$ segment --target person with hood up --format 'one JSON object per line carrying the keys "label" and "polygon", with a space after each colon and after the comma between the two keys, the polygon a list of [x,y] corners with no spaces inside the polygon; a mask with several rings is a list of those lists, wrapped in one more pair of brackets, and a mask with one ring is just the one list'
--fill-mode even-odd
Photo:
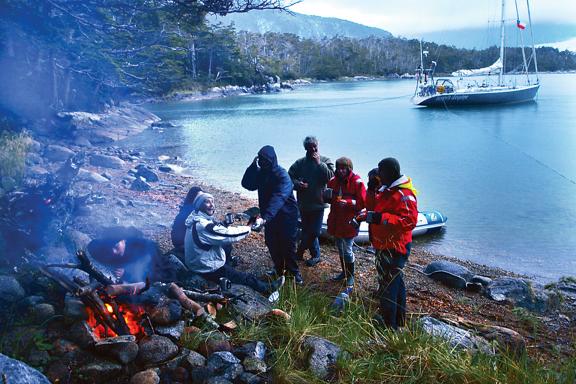
{"label": "person with hood up", "polygon": [[286,272],[294,277],[296,284],[304,284],[296,260],[296,254],[297,228],[299,212],[298,207],[293,195],[293,184],[286,170],[278,165],[276,153],[272,146],[266,145],[259,150],[258,155],[244,173],[242,180],[242,185],[245,189],[258,192],[260,215],[255,224],[256,229],[265,226],[265,241],[270,253],[274,266],[277,275],[282,275]]}
{"label": "person with hood up", "polygon": [[245,285],[263,294],[271,294],[268,299],[272,301],[278,296],[277,292],[284,282],[284,276],[269,283],[260,280],[252,274],[239,271],[226,262],[226,255],[223,246],[243,240],[251,231],[249,226],[226,226],[216,221],[214,217],[215,209],[214,199],[212,195],[204,192],[198,192],[192,204],[193,211],[186,220],[185,251],[185,264],[189,269],[210,281],[218,282],[220,278],[225,278],[234,283]]}
{"label": "person with hood up", "polygon": [[306,153],[305,157],[299,159],[290,167],[288,172],[291,178],[297,193],[297,199],[301,215],[302,229],[301,240],[297,252],[297,258],[302,259],[305,251],[309,249],[310,257],[305,263],[309,266],[313,266],[321,261],[319,241],[324,213],[324,210],[329,206],[324,201],[322,195],[327,183],[334,175],[334,165],[328,157],[321,156],[318,149],[318,139],[313,136],[309,136],[304,139],[303,144]]}
{"label": "person with hood up", "polygon": [[378,163],[378,177],[371,177],[366,199],[366,206],[367,210],[355,218],[356,222],[367,221],[369,225],[372,244],[376,251],[376,266],[379,285],[378,294],[380,302],[379,314],[375,316],[377,322],[393,329],[404,326],[406,310],[406,290],[403,278],[403,269],[409,257],[412,239],[412,231],[417,224],[418,212],[416,195],[418,191],[413,187],[411,178],[401,174],[399,162],[394,158],[385,158]]}
{"label": "person with hood up", "polygon": [[340,264],[342,268],[342,272],[331,279],[335,281],[341,281],[345,279],[347,286],[354,286],[355,259],[353,249],[353,240],[358,234],[358,228],[349,223],[364,208],[366,195],[366,190],[364,184],[359,176],[353,172],[353,165],[351,159],[342,157],[336,160],[336,175],[328,182],[327,186],[332,195],[329,201],[331,205],[330,211],[327,222],[327,230],[330,235],[334,237],[339,254]]}

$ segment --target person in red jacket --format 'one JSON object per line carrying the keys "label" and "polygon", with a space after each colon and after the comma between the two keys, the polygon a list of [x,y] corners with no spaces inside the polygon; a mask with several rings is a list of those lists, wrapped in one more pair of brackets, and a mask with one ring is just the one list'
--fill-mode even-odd
{"label": "person in red jacket", "polygon": [[366,200],[367,211],[356,217],[357,222],[365,220],[369,223],[372,244],[376,251],[376,265],[379,285],[378,294],[380,302],[379,314],[375,316],[377,321],[393,329],[403,326],[405,322],[406,306],[406,291],[402,270],[406,263],[410,252],[412,237],[412,231],[417,223],[418,212],[416,196],[417,192],[413,186],[410,178],[401,174],[399,162],[393,158],[384,158],[378,165],[378,177],[370,177]]}
{"label": "person in red jacket", "polygon": [[351,159],[344,157],[340,157],[336,162],[336,169],[335,176],[329,180],[327,186],[332,192],[330,213],[328,217],[327,226],[328,233],[334,237],[339,254],[340,261],[342,272],[331,279],[335,281],[340,281],[346,279],[347,286],[354,286],[354,281],[355,259],[353,251],[353,240],[358,234],[358,228],[349,223],[365,206],[366,190],[364,184],[359,176],[353,172],[353,165]]}

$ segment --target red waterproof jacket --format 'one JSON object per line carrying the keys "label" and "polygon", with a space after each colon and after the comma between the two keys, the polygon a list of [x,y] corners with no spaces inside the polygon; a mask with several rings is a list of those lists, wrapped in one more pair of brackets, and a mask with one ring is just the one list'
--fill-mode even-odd
{"label": "red waterproof jacket", "polygon": [[366,190],[365,186],[360,177],[352,172],[351,172],[346,180],[342,181],[336,176],[332,177],[328,182],[327,187],[333,189],[330,212],[327,223],[327,229],[329,234],[335,237],[342,238],[349,238],[357,236],[358,230],[348,223],[365,207]]}
{"label": "red waterproof jacket", "polygon": [[413,186],[410,177],[402,176],[388,187],[382,187],[376,194],[368,192],[366,203],[367,210],[382,213],[382,219],[380,223],[373,223],[369,225],[370,238],[375,249],[393,249],[400,253],[406,254],[406,245],[412,241],[412,230],[416,227],[418,215],[417,201],[415,196],[417,192]]}

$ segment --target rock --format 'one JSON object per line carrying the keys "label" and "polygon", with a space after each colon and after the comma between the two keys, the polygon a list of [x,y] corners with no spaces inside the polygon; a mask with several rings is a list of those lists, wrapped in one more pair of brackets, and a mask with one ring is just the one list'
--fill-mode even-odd
{"label": "rock", "polygon": [[453,326],[434,318],[426,316],[419,319],[418,322],[422,327],[424,331],[432,336],[443,339],[449,343],[452,347],[457,348],[465,349],[475,353],[479,351],[484,353],[493,355],[494,353],[491,347],[487,341],[479,337],[472,335],[469,331]]}
{"label": "rock", "polygon": [[135,360],[138,354],[139,348],[135,336],[131,335],[124,335],[126,336],[111,337],[100,340],[95,345],[95,351],[105,357],[110,356],[115,358],[119,362],[125,365]]}
{"label": "rock", "polygon": [[152,127],[165,128],[172,128],[177,126],[172,123],[167,121],[158,121],[151,124]]}
{"label": "rock", "polygon": [[50,354],[46,351],[42,350],[38,350],[34,347],[28,354],[26,361],[30,364],[37,367],[43,367],[50,362]]}
{"label": "rock", "polygon": [[50,381],[45,376],[35,369],[20,361],[8,357],[0,353],[0,372],[2,376],[3,382],[11,384],[50,384]]}
{"label": "rock", "polygon": [[151,369],[147,369],[149,370],[142,371],[135,374],[130,380],[130,384],[157,384],[160,382],[160,378],[158,374],[153,370]]}
{"label": "rock", "polygon": [[213,374],[211,370],[204,366],[198,366],[193,368],[190,372],[191,380],[192,383],[197,383],[202,384],[207,382],[208,380]]}
{"label": "rock", "polygon": [[526,344],[522,335],[511,329],[503,327],[489,325],[485,325],[482,327],[476,329],[482,337],[489,341],[496,341],[502,349],[512,352],[515,356],[520,356],[526,352]]}
{"label": "rock", "polygon": [[186,348],[182,348],[182,349],[178,354],[178,355],[162,364],[163,369],[170,370],[168,371],[173,371],[177,369],[179,367],[183,365],[187,357],[190,353],[191,352],[190,350]]}
{"label": "rock", "polygon": [[183,362],[183,365],[187,368],[191,370],[195,367],[204,366],[206,363],[206,358],[199,353],[195,351],[190,351]]}
{"label": "rock", "polygon": [[252,342],[245,344],[238,348],[234,349],[234,354],[242,359],[247,357],[259,359],[260,360],[264,360],[266,355],[266,347],[264,343],[260,341]]}
{"label": "rock", "polygon": [[184,331],[185,325],[185,321],[181,320],[175,324],[166,326],[156,326],[155,329],[158,334],[164,336],[169,337],[175,341],[178,341]]}
{"label": "rock", "polygon": [[91,237],[84,233],[73,229],[65,229],[65,236],[68,241],[72,243],[72,247],[75,249],[86,249],[87,245],[92,240]]}
{"label": "rock", "polygon": [[111,156],[99,154],[92,154],[90,157],[90,164],[97,167],[101,167],[115,169],[121,169],[125,166],[125,162],[119,158],[115,156]]}
{"label": "rock", "polygon": [[238,382],[242,384],[260,384],[269,381],[266,381],[259,376],[255,374],[247,372],[243,372],[237,379]]}
{"label": "rock", "polygon": [[132,190],[143,192],[150,190],[152,188],[147,182],[140,178],[136,178],[132,183],[130,187],[131,191]]}
{"label": "rock", "polygon": [[33,165],[39,165],[43,163],[43,158],[37,153],[39,152],[28,152],[26,155],[26,164],[30,166]]}
{"label": "rock", "polygon": [[471,280],[472,283],[480,284],[484,287],[486,287],[493,281],[491,278],[484,276],[479,275],[475,275]]}
{"label": "rock", "polygon": [[29,312],[32,318],[38,323],[42,323],[48,320],[53,317],[56,313],[55,308],[51,304],[45,303],[41,303],[29,308]]}
{"label": "rock", "polygon": [[57,145],[48,145],[45,149],[44,153],[44,157],[48,160],[52,162],[62,162],[75,155],[75,152],[63,146]]}
{"label": "rock", "polygon": [[228,380],[233,380],[244,371],[239,359],[234,356],[231,352],[216,352],[208,357],[207,362],[207,368],[217,376],[220,376]]}
{"label": "rock", "polygon": [[542,286],[536,283],[517,278],[507,277],[502,277],[494,280],[487,288],[486,295],[492,300],[504,302],[508,302],[517,307],[521,307],[539,313],[544,313],[559,306],[559,298],[558,294],[552,291],[545,291]]}
{"label": "rock", "polygon": [[156,335],[152,335],[141,340],[139,344],[139,350],[137,360],[143,365],[154,365],[175,357],[178,353],[178,347],[167,337]]}
{"label": "rock", "polygon": [[207,357],[211,356],[214,352],[231,352],[232,348],[231,343],[227,340],[226,340],[224,335],[217,332],[212,332],[209,337],[202,341],[200,343],[197,349],[200,353]]}
{"label": "rock", "polygon": [[304,341],[303,346],[308,352],[307,361],[309,370],[317,377],[323,380],[329,379],[332,376],[334,367],[338,357],[341,353],[341,348],[337,345],[325,339],[314,336],[307,336]]}
{"label": "rock", "polygon": [[110,181],[106,178],[95,172],[90,171],[85,169],[80,169],[77,176],[77,180],[84,181],[92,183],[101,183],[108,182]]}
{"label": "rock", "polygon": [[170,300],[166,302],[156,306],[149,312],[150,320],[156,325],[167,326],[171,325],[180,320],[182,313],[182,306],[178,301],[174,300]]}
{"label": "rock", "polygon": [[150,182],[158,182],[159,178],[157,174],[145,165],[141,164],[136,167],[137,171],[135,175],[137,178],[140,177],[145,179],[145,181]]}
{"label": "rock", "polygon": [[233,284],[229,292],[235,295],[240,295],[244,294],[243,298],[246,302],[241,300],[237,300],[232,303],[232,308],[245,318],[248,320],[253,321],[266,316],[272,309],[272,306],[268,299],[259,293],[244,285]]}
{"label": "rock", "polygon": [[45,302],[45,298],[42,296],[32,295],[34,296],[29,296],[22,300],[22,306],[30,308]]}
{"label": "rock", "polygon": [[61,127],[75,133],[77,137],[86,137],[94,144],[109,143],[115,141],[124,139],[129,136],[139,133],[146,129],[153,123],[160,120],[159,118],[145,109],[128,103],[123,103],[119,106],[112,106],[102,113],[74,112],[60,112],[56,115],[60,118],[60,123]]}
{"label": "rock", "polygon": [[454,288],[465,289],[467,285],[471,280],[474,274],[466,268],[457,264],[448,261],[441,260],[437,261],[434,261],[428,264],[424,270],[426,275],[434,280],[439,281],[448,286]]}
{"label": "rock", "polygon": [[79,382],[94,383],[94,384],[99,383],[106,382],[113,379],[118,380],[122,375],[123,368],[120,364],[114,363],[106,360],[96,359],[97,360],[77,369],[77,373]]}
{"label": "rock", "polygon": [[185,169],[185,168],[175,164],[165,164],[158,167],[159,171],[161,171],[167,173],[172,173],[181,174]]}
{"label": "rock", "polygon": [[92,347],[98,340],[93,331],[86,321],[78,321],[73,324],[69,329],[68,336],[69,334],[70,339],[80,346],[81,348],[88,349]]}
{"label": "rock", "polygon": [[245,371],[254,373],[259,374],[264,373],[266,372],[268,368],[265,362],[259,359],[251,357],[246,357],[243,361],[242,363]]}
{"label": "rock", "polygon": [[26,293],[20,284],[14,277],[4,275],[0,277],[0,302],[9,303],[13,303],[24,298]]}
{"label": "rock", "polygon": [[207,384],[233,384],[232,382],[225,377],[215,376],[217,377],[212,377],[207,380],[206,383]]}

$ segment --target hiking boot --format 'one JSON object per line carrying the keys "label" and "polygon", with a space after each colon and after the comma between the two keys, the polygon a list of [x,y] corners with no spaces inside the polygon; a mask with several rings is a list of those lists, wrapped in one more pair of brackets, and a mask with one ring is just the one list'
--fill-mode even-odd
{"label": "hiking boot", "polygon": [[334,276],[330,279],[333,281],[341,281],[345,279],[346,278],[346,274],[343,272],[342,272],[337,275]]}
{"label": "hiking boot", "polygon": [[306,261],[306,265],[310,267],[314,266],[320,262],[321,260],[320,256],[316,256],[316,257],[311,258]]}
{"label": "hiking boot", "polygon": [[279,300],[280,294],[279,290],[283,285],[285,282],[285,278],[286,277],[282,276],[281,277],[277,279],[270,284],[270,289],[271,293],[268,297],[268,301],[271,303],[275,303]]}
{"label": "hiking boot", "polygon": [[302,286],[304,283],[304,281],[300,272],[297,272],[293,274],[294,282],[298,285]]}

